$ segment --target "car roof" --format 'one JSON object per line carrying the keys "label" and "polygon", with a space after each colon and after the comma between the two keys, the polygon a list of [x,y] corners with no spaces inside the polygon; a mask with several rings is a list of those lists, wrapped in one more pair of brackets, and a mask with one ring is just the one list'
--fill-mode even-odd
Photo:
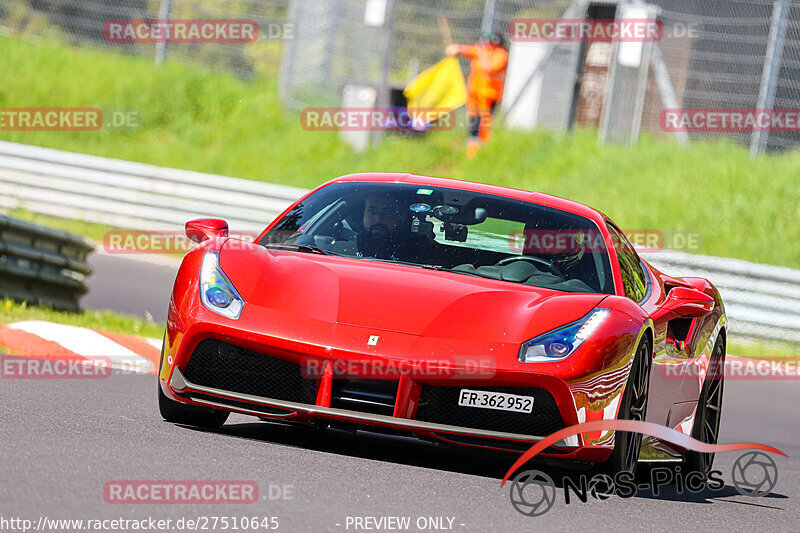
{"label": "car roof", "polygon": [[418,175],[409,173],[389,173],[374,172],[370,173],[356,173],[343,176],[333,179],[322,186],[339,182],[369,182],[402,183],[437,187],[452,188],[516,199],[561,210],[591,219],[602,229],[607,217],[597,210],[580,203],[549,194],[462,180]]}

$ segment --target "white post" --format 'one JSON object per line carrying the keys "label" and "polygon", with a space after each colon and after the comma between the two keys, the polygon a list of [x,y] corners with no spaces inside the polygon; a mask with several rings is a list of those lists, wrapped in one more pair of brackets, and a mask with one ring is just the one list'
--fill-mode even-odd
{"label": "white post", "polygon": [[496,0],[486,0],[484,9],[484,13],[481,26],[481,34],[485,34],[492,31],[495,17]]}
{"label": "white post", "polygon": [[[670,79],[667,67],[662,55],[660,47],[658,43],[653,43],[651,54],[651,65],[662,103],[664,108],[678,108],[679,106],[674,87]],[[682,144],[688,144],[690,139],[688,133],[684,131],[675,131],[675,138]],[[631,3],[641,6],[645,4],[644,0],[635,0]]]}
{"label": "white post", "polygon": [[[759,109],[771,109],[774,103],[776,87],[779,75],[789,10],[789,0],[776,0],[773,9],[769,40],[762,75],[757,107]],[[751,157],[755,157],[766,149],[769,131],[754,131],[751,136],[750,153]]]}
{"label": "white post", "polygon": [[[382,75],[377,96],[377,106],[385,108],[390,105],[390,95],[389,80],[393,50],[392,51],[395,29],[395,0],[386,0],[385,9],[386,40],[382,60]],[[379,130],[373,132],[373,137],[372,142],[373,146],[379,145],[384,135],[383,131]]]}
{"label": "white post", "polygon": [[[155,57],[155,64],[161,64],[166,59],[167,45],[166,39],[156,42]],[[170,19],[171,6],[172,0],[162,0],[160,7],[159,16],[160,22],[164,22]]]}

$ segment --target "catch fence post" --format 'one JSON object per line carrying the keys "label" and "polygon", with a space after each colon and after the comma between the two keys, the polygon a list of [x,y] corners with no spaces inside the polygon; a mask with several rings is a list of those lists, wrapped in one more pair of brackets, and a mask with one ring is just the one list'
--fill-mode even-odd
{"label": "catch fence post", "polygon": [[[773,108],[776,89],[779,76],[790,5],[788,0],[775,0],[771,22],[769,39],[758,98],[757,109],[764,110]],[[769,131],[760,130],[752,132],[750,147],[750,156],[755,157],[766,149]]]}
{"label": "catch fence post", "polygon": [[[163,63],[166,58],[167,48],[167,38],[160,40],[156,43],[155,54],[155,63],[158,65]],[[162,23],[169,20],[170,16],[172,0],[162,0],[161,2],[159,14],[159,22]]]}

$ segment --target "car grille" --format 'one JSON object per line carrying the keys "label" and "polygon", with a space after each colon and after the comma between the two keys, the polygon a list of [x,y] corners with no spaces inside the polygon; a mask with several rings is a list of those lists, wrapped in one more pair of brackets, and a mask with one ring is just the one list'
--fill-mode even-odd
{"label": "car grille", "polygon": [[186,368],[185,377],[189,382],[206,387],[286,401],[309,404],[314,404],[316,396],[316,381],[302,377],[300,365],[213,339],[207,339],[200,342],[195,349]]}
{"label": "car grille", "polygon": [[[416,420],[470,428],[535,436],[546,436],[564,427],[556,402],[550,393],[542,389],[526,387],[445,387],[424,386],[421,391],[420,404],[417,410]],[[507,411],[464,406],[458,406],[459,395],[462,388],[468,388],[472,390],[506,393],[534,397],[533,413],[518,413]]]}
{"label": "car grille", "polygon": [[[199,343],[192,354],[184,374],[188,381],[199,386],[285,401],[313,405],[316,399],[317,381],[303,377],[300,365],[272,356],[213,339],[206,339]],[[498,392],[534,397],[533,413],[518,413],[457,405],[461,387],[422,386],[416,420],[461,427],[536,436],[545,436],[564,427],[557,405],[553,397],[544,389],[525,387],[466,387],[475,390]],[[333,379],[331,407],[359,412],[392,416],[398,388],[398,382],[369,379]]]}
{"label": "car grille", "polygon": [[332,387],[331,407],[375,414],[393,416],[398,387],[398,382],[369,379],[334,379]]}

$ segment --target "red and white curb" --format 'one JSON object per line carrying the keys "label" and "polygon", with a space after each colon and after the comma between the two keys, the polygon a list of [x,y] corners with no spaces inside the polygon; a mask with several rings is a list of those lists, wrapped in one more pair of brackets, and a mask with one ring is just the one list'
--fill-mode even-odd
{"label": "red and white curb", "polygon": [[100,357],[109,359],[112,368],[143,373],[155,373],[160,357],[162,340],[94,330],[86,328],[43,321],[23,321],[9,324],[0,325],[0,347],[10,355],[48,359],[87,359]]}

